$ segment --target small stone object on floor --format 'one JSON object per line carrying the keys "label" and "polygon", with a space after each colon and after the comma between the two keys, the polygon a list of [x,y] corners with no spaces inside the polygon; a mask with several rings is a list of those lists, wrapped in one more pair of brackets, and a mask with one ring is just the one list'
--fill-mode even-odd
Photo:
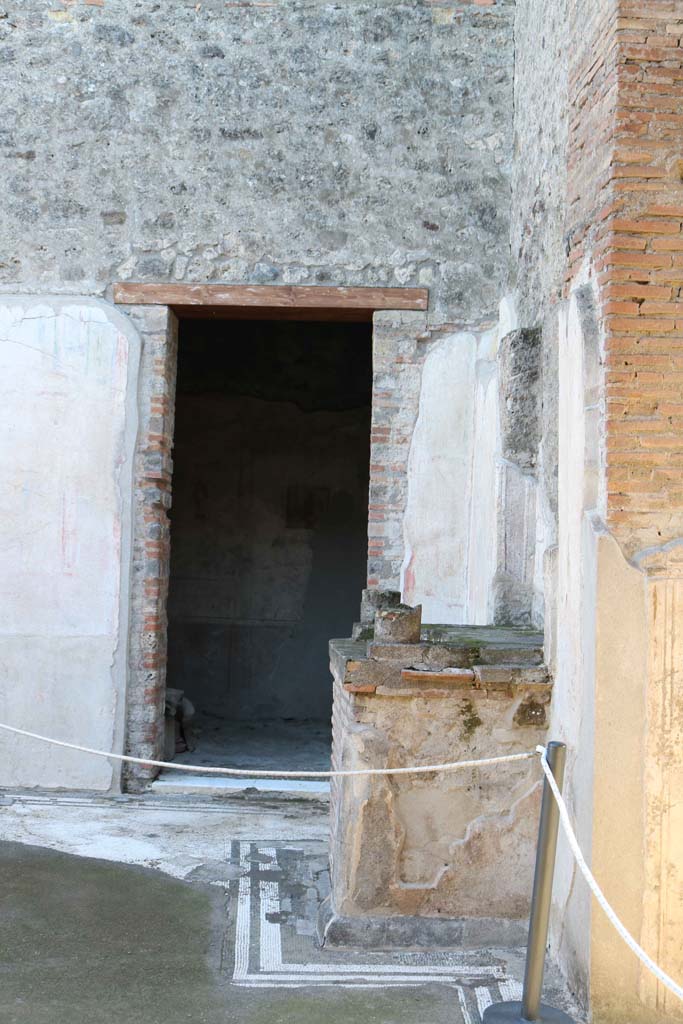
{"label": "small stone object on floor", "polygon": [[192,733],[191,722],[195,714],[195,708],[191,701],[184,695],[184,691],[176,688],[167,687],[166,691],[165,718],[164,759],[171,760],[176,754],[194,750],[195,745]]}

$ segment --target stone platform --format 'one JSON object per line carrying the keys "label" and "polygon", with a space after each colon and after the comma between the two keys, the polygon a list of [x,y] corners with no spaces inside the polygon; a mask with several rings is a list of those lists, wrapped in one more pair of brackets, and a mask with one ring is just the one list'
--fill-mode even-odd
{"label": "stone platform", "polygon": [[[424,775],[333,780],[331,837],[332,893],[322,927],[327,942],[361,941],[368,932],[393,935],[393,942],[411,945],[427,930],[431,941],[486,943],[512,939],[510,929],[523,935],[530,897],[541,782],[540,764],[534,759],[505,765]],[[374,640],[372,624],[363,623],[353,631],[357,639],[333,640],[329,646],[334,680],[333,761],[334,768],[392,767],[440,763],[530,751],[545,740],[551,684],[543,659],[543,634],[519,628],[425,625],[414,643]]]}

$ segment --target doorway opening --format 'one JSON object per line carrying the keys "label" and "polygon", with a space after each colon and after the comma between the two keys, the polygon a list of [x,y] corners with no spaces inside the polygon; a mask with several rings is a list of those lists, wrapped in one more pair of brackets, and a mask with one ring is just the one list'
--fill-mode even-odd
{"label": "doorway opening", "polygon": [[356,613],[366,577],[372,366],[372,323],[192,318],[180,321],[176,391],[170,574],[168,606],[167,751],[179,763],[325,771],[329,767],[332,690],[328,652],[329,638],[346,635]]}

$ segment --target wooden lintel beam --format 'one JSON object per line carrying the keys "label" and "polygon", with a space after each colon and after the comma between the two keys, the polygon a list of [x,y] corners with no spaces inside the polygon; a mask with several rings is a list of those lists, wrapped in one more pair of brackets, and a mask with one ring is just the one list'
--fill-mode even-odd
{"label": "wooden lintel beam", "polygon": [[114,285],[114,302],[120,304],[163,305],[184,308],[198,306],[216,309],[223,307],[271,310],[280,308],[290,310],[363,310],[368,312],[383,310],[427,310],[429,293],[425,288],[385,288],[363,287],[215,285],[203,284],[158,284],[124,282]]}

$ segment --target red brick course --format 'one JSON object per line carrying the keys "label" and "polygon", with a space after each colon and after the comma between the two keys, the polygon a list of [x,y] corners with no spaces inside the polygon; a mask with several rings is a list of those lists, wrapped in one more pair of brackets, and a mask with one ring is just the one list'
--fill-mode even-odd
{"label": "red brick course", "polygon": [[576,4],[576,38],[582,40],[570,75],[569,244],[567,286],[569,290],[587,251],[593,254],[605,345],[607,515],[608,523],[629,553],[683,535],[683,489],[679,467],[683,466],[683,165],[680,144],[683,117],[683,7],[674,0],[605,0],[589,3]]}
{"label": "red brick course", "polygon": [[[142,338],[141,382],[139,408],[140,418],[134,468],[134,527],[126,738],[126,752],[139,757],[161,758],[163,753],[166,670],[166,606],[170,560],[170,527],[168,512],[171,503],[172,453],[174,422],[175,380],[177,357],[177,320],[165,307],[128,307]],[[128,788],[154,777],[155,770],[132,766],[126,769]]]}

